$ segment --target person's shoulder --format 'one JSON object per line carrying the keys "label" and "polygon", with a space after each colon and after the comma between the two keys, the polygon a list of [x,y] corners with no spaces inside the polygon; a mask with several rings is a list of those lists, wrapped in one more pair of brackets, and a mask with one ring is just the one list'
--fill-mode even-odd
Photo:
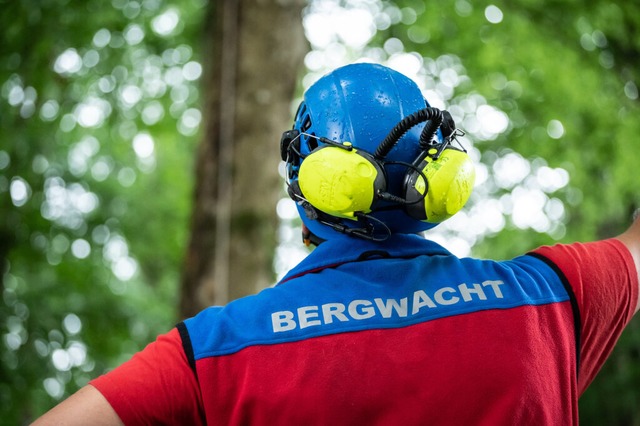
{"label": "person's shoulder", "polygon": [[530,254],[547,258],[555,263],[560,262],[574,262],[578,264],[584,261],[588,261],[592,259],[599,260],[605,266],[607,257],[613,255],[618,256],[627,252],[623,243],[620,240],[613,238],[591,242],[557,243],[559,244],[541,246],[531,251]]}

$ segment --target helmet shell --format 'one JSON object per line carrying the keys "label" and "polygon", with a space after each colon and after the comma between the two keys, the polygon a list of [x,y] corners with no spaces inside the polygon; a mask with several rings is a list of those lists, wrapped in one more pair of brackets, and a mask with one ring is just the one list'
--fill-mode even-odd
{"label": "helmet shell", "polygon": [[[376,149],[396,124],[405,117],[421,109],[430,106],[415,82],[399,72],[378,64],[368,63],[356,63],[339,68],[322,77],[307,90],[296,114],[294,128],[302,133],[300,137],[300,148],[301,160],[297,163],[287,163],[289,182],[297,181],[300,164],[310,152],[324,144],[310,135],[324,137],[339,143],[350,142],[356,149],[365,151],[373,155]],[[393,233],[417,233],[437,225],[411,218],[401,209],[371,212],[376,219],[383,221]],[[420,154],[419,137],[425,123],[420,123],[409,130],[390,151],[385,160],[412,163]],[[409,171],[406,166],[387,164],[384,168],[387,182],[387,192],[401,197],[405,174]],[[299,214],[309,230],[322,239],[328,239],[340,234],[331,228],[307,217],[302,207],[298,205]],[[359,226],[354,220],[340,218],[342,224],[351,227]]]}

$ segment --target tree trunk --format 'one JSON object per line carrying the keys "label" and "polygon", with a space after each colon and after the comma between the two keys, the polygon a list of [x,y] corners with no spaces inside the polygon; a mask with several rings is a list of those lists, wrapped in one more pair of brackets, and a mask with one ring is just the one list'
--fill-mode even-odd
{"label": "tree trunk", "polygon": [[290,103],[307,48],[302,25],[301,15],[304,4],[302,0],[220,0],[211,2],[205,41],[204,124],[202,138],[197,154],[195,195],[190,240],[186,254],[181,290],[180,313],[183,318],[191,316],[206,306],[220,305],[268,286],[274,278],[272,263],[276,242],[277,220],[275,205],[281,193],[281,181],[278,172],[280,134],[289,127],[291,118]]}

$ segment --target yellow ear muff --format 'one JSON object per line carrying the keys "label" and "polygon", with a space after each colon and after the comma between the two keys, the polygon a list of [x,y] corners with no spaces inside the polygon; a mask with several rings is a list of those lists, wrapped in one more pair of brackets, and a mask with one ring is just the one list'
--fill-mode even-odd
{"label": "yellow ear muff", "polygon": [[439,223],[449,218],[462,209],[472,192],[475,180],[475,169],[472,161],[465,152],[450,148],[444,150],[440,156],[435,160],[428,155],[417,167],[426,178],[426,182],[421,174],[414,171],[408,176],[405,182],[405,196],[407,201],[406,210],[410,216],[420,220],[432,223]]}
{"label": "yellow ear muff", "polygon": [[355,219],[354,212],[370,213],[377,191],[385,189],[386,181],[383,170],[368,153],[351,148],[351,144],[347,142],[345,148],[333,146],[323,147],[318,149],[307,156],[301,164],[298,176],[298,181],[301,193],[308,202],[316,208],[330,215],[351,219]]}

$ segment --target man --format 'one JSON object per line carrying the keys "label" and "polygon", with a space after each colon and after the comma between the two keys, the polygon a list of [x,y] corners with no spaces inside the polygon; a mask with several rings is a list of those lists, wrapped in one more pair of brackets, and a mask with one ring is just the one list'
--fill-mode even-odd
{"label": "man", "polygon": [[457,258],[438,245],[417,235],[451,216],[464,206],[473,186],[473,168],[464,150],[456,144],[455,124],[448,113],[430,107],[415,84],[406,77],[378,64],[355,64],[337,69],[319,80],[306,93],[291,130],[284,133],[281,143],[282,158],[287,164],[287,185],[302,217],[304,241],[319,246],[274,287],[222,307],[213,307],[182,323],[119,368],[95,380],[40,419],[39,424],[356,424],[488,424],[578,424],[578,399],[596,375],[627,323],[638,309],[638,266],[640,262],[640,219],[619,237],[598,242],[543,247],[507,262]]}

